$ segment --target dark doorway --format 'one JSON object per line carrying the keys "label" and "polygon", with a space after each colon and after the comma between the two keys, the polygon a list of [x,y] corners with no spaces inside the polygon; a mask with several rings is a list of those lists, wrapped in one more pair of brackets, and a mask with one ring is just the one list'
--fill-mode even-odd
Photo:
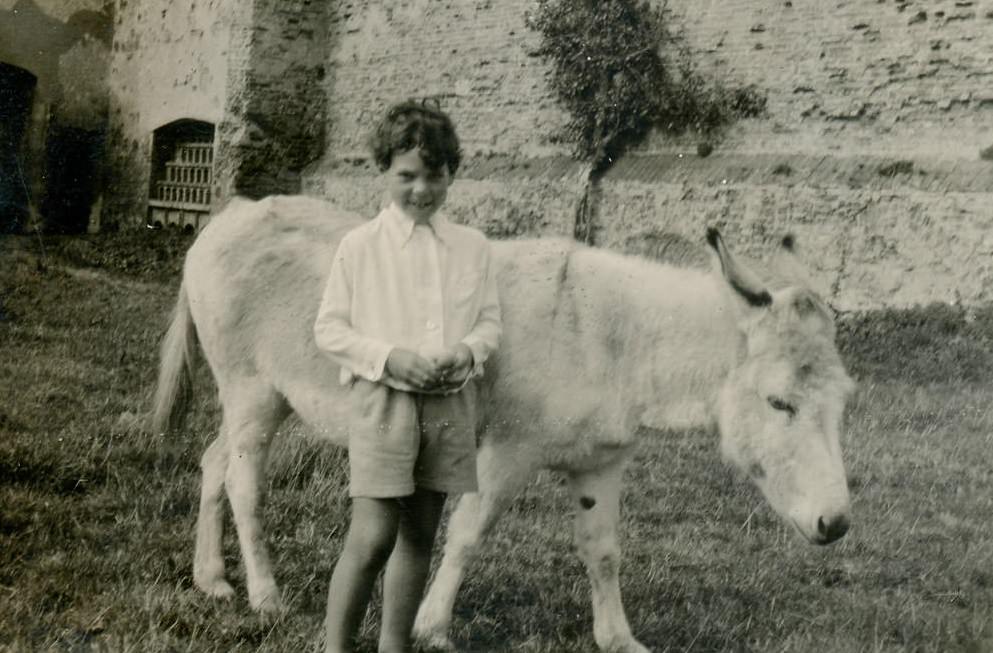
{"label": "dark doorway", "polygon": [[60,125],[53,120],[46,137],[46,165],[47,175],[45,200],[42,209],[45,221],[45,231],[52,233],[83,233],[87,229],[91,208],[96,195],[102,159],[105,134],[103,130],[89,130]]}
{"label": "dark doorway", "polygon": [[26,224],[29,213],[29,180],[26,163],[24,136],[32,105],[34,91],[37,81],[36,77],[27,71],[16,66],[0,63],[0,233],[17,233]]}

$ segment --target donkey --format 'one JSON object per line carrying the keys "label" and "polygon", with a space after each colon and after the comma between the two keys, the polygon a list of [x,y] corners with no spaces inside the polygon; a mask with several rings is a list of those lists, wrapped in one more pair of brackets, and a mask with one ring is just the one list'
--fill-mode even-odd
{"label": "donkey", "polygon": [[[777,513],[811,543],[827,545],[849,529],[850,503],[840,443],[843,408],[854,387],[835,348],[833,317],[818,295],[801,283],[772,287],[728,250],[716,229],[707,236],[715,255],[714,270],[685,269],[581,245],[561,238],[494,242],[504,322],[504,339],[480,381],[478,492],[461,496],[449,520],[443,558],[418,613],[414,635],[427,645],[446,649],[456,591],[480,544],[514,496],[541,467],[560,470],[568,477],[575,506],[575,545],[591,580],[595,640],[603,651],[646,652],[632,634],[620,600],[617,528],[622,475],[646,411],[671,429],[717,425],[724,457],[751,478]],[[362,219],[313,198],[282,196],[255,202],[236,199],[213,218],[190,248],[171,323],[163,341],[153,423],[155,429],[180,428],[192,393],[192,368],[197,340],[215,378],[224,415],[219,435],[204,453],[194,568],[195,585],[212,596],[232,596],[223,568],[221,494],[226,491],[236,526],[251,606],[262,612],[282,607],[258,515],[267,449],[279,425],[292,410],[320,436],[344,446],[343,389],[336,366],[314,343],[312,327],[336,242]]]}

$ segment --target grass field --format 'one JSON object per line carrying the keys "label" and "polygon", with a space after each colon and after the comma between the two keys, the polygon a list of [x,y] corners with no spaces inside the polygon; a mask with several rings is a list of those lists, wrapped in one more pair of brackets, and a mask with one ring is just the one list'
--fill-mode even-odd
{"label": "grass field", "polygon": [[[183,238],[158,233],[114,238],[45,240],[7,237],[0,248],[0,651],[307,651],[319,648],[328,581],[342,539],[347,507],[342,453],[295,436],[278,440],[271,463],[265,517],[278,576],[291,609],[280,619],[264,623],[249,610],[233,532],[226,535],[226,555],[238,598],[230,602],[211,601],[192,588],[191,566],[200,456],[219,419],[208,374],[200,369],[201,399],[184,436],[151,435],[137,428],[154,381],[157,343],[174,299]],[[779,523],[755,490],[720,464],[713,434],[645,432],[623,497],[623,592],[635,636],[655,651],[854,652],[993,652],[993,310],[931,309],[843,317],[839,338],[847,364],[861,386],[847,414],[846,459],[853,496],[854,524],[847,538],[827,548],[812,548]],[[457,602],[454,640],[468,651],[593,652],[588,586],[584,571],[571,552],[571,523],[565,489],[555,475],[540,475],[515,502],[470,573]],[[367,648],[375,641],[375,607],[362,636]]]}

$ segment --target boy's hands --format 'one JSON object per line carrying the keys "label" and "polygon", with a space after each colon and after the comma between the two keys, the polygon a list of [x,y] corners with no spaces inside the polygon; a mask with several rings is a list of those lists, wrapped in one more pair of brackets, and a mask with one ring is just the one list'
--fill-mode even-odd
{"label": "boy's hands", "polygon": [[459,343],[451,350],[446,351],[444,355],[436,360],[440,375],[439,384],[443,390],[452,389],[461,386],[472,369],[474,359],[471,349],[463,343]]}
{"label": "boy's hands", "polygon": [[425,390],[433,389],[438,382],[439,374],[436,364],[421,356],[411,351],[397,347],[390,352],[386,362],[386,369],[392,377],[407,384],[416,389]]}
{"label": "boy's hands", "polygon": [[414,352],[400,348],[395,348],[390,352],[386,364],[386,370],[392,377],[405,383],[418,390],[425,391],[448,390],[460,387],[468,375],[474,362],[471,350],[464,343],[460,343],[453,348],[427,358]]}

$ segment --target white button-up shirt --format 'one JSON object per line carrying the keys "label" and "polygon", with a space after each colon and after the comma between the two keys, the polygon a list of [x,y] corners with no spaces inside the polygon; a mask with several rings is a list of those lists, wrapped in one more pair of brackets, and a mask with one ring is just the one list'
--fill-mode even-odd
{"label": "white button-up shirt", "polygon": [[483,364],[496,348],[502,331],[495,273],[489,243],[483,234],[472,228],[451,223],[440,214],[435,214],[428,225],[415,225],[414,221],[393,204],[372,220],[345,234],[336,252],[314,328],[316,344],[341,365],[341,382],[347,385],[355,376],[382,382],[404,391],[413,389],[389,375],[384,366],[391,351],[397,346],[429,356],[461,342],[469,346],[476,364],[470,375],[482,375]]}

